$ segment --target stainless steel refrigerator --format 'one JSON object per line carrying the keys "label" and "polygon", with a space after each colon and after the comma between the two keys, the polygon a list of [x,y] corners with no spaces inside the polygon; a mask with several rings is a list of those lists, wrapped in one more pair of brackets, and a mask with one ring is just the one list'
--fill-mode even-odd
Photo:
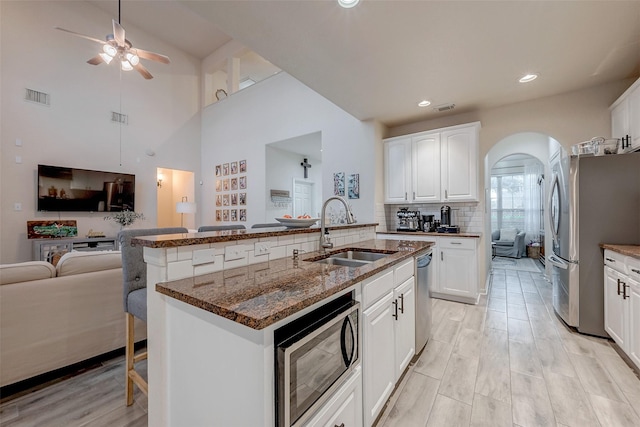
{"label": "stainless steel refrigerator", "polygon": [[551,158],[552,181],[547,207],[553,240],[553,252],[546,258],[552,266],[553,305],[556,312],[567,324],[586,334],[607,337],[604,327],[604,274],[603,251],[598,245],[602,243],[623,244],[640,244],[640,153],[598,156],[570,156],[562,149]]}

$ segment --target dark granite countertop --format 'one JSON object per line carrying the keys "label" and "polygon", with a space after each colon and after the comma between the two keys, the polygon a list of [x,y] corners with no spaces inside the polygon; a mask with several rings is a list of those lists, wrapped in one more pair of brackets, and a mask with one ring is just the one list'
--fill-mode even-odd
{"label": "dark granite countertop", "polygon": [[[232,241],[260,238],[273,237],[296,234],[315,233],[320,231],[319,225],[307,228],[297,228],[275,227],[250,229],[228,230],[195,233],[173,234],[150,236],[139,236],[132,239],[132,244],[154,248],[167,248]],[[377,226],[377,223],[357,223],[326,227],[329,230],[337,230]]]}
{"label": "dark granite countertop", "polygon": [[210,312],[255,329],[260,330],[356,284],[357,283],[409,258],[421,254],[433,245],[429,242],[384,240],[378,239],[333,248],[330,252],[342,252],[351,249],[360,249],[393,254],[374,262],[357,268],[304,261],[322,256],[322,252],[313,252],[301,255],[300,259],[296,261],[289,257],[180,280],[156,284],[156,291]]}
{"label": "dark granite countertop", "polygon": [[600,247],[604,249],[608,249],[619,253],[625,255],[640,259],[640,245],[629,245],[607,244],[600,244]]}
{"label": "dark granite countertop", "polygon": [[419,236],[426,236],[449,237],[472,238],[479,238],[483,235],[480,233],[447,233],[427,232],[417,231],[413,232],[409,231],[387,231],[383,232],[379,232],[376,234],[394,234],[412,236],[410,235]]}

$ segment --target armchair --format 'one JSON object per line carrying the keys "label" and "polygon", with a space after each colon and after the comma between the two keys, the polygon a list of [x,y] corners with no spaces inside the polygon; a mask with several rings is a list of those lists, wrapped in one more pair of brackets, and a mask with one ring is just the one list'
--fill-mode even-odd
{"label": "armchair", "polygon": [[492,241],[495,245],[495,255],[499,256],[515,258],[520,258],[526,254],[525,235],[527,234],[523,231],[516,230],[515,240],[500,240],[501,230],[496,230],[492,232]]}

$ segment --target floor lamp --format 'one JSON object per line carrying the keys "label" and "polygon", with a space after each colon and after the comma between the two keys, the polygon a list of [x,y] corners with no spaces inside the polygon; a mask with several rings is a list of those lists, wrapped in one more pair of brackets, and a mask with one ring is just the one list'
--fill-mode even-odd
{"label": "floor lamp", "polygon": [[180,202],[176,202],[176,211],[181,214],[181,226],[184,227],[184,213],[196,213],[197,204],[193,202],[188,202],[187,196],[183,196]]}

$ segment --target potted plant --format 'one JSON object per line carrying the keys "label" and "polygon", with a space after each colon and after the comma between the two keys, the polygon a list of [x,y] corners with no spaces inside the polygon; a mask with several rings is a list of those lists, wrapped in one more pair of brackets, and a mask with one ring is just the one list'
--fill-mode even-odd
{"label": "potted plant", "polygon": [[121,229],[130,225],[131,225],[138,219],[144,220],[145,218],[143,214],[134,212],[135,211],[123,210],[125,211],[116,212],[104,217],[104,220],[112,220],[120,224]]}

